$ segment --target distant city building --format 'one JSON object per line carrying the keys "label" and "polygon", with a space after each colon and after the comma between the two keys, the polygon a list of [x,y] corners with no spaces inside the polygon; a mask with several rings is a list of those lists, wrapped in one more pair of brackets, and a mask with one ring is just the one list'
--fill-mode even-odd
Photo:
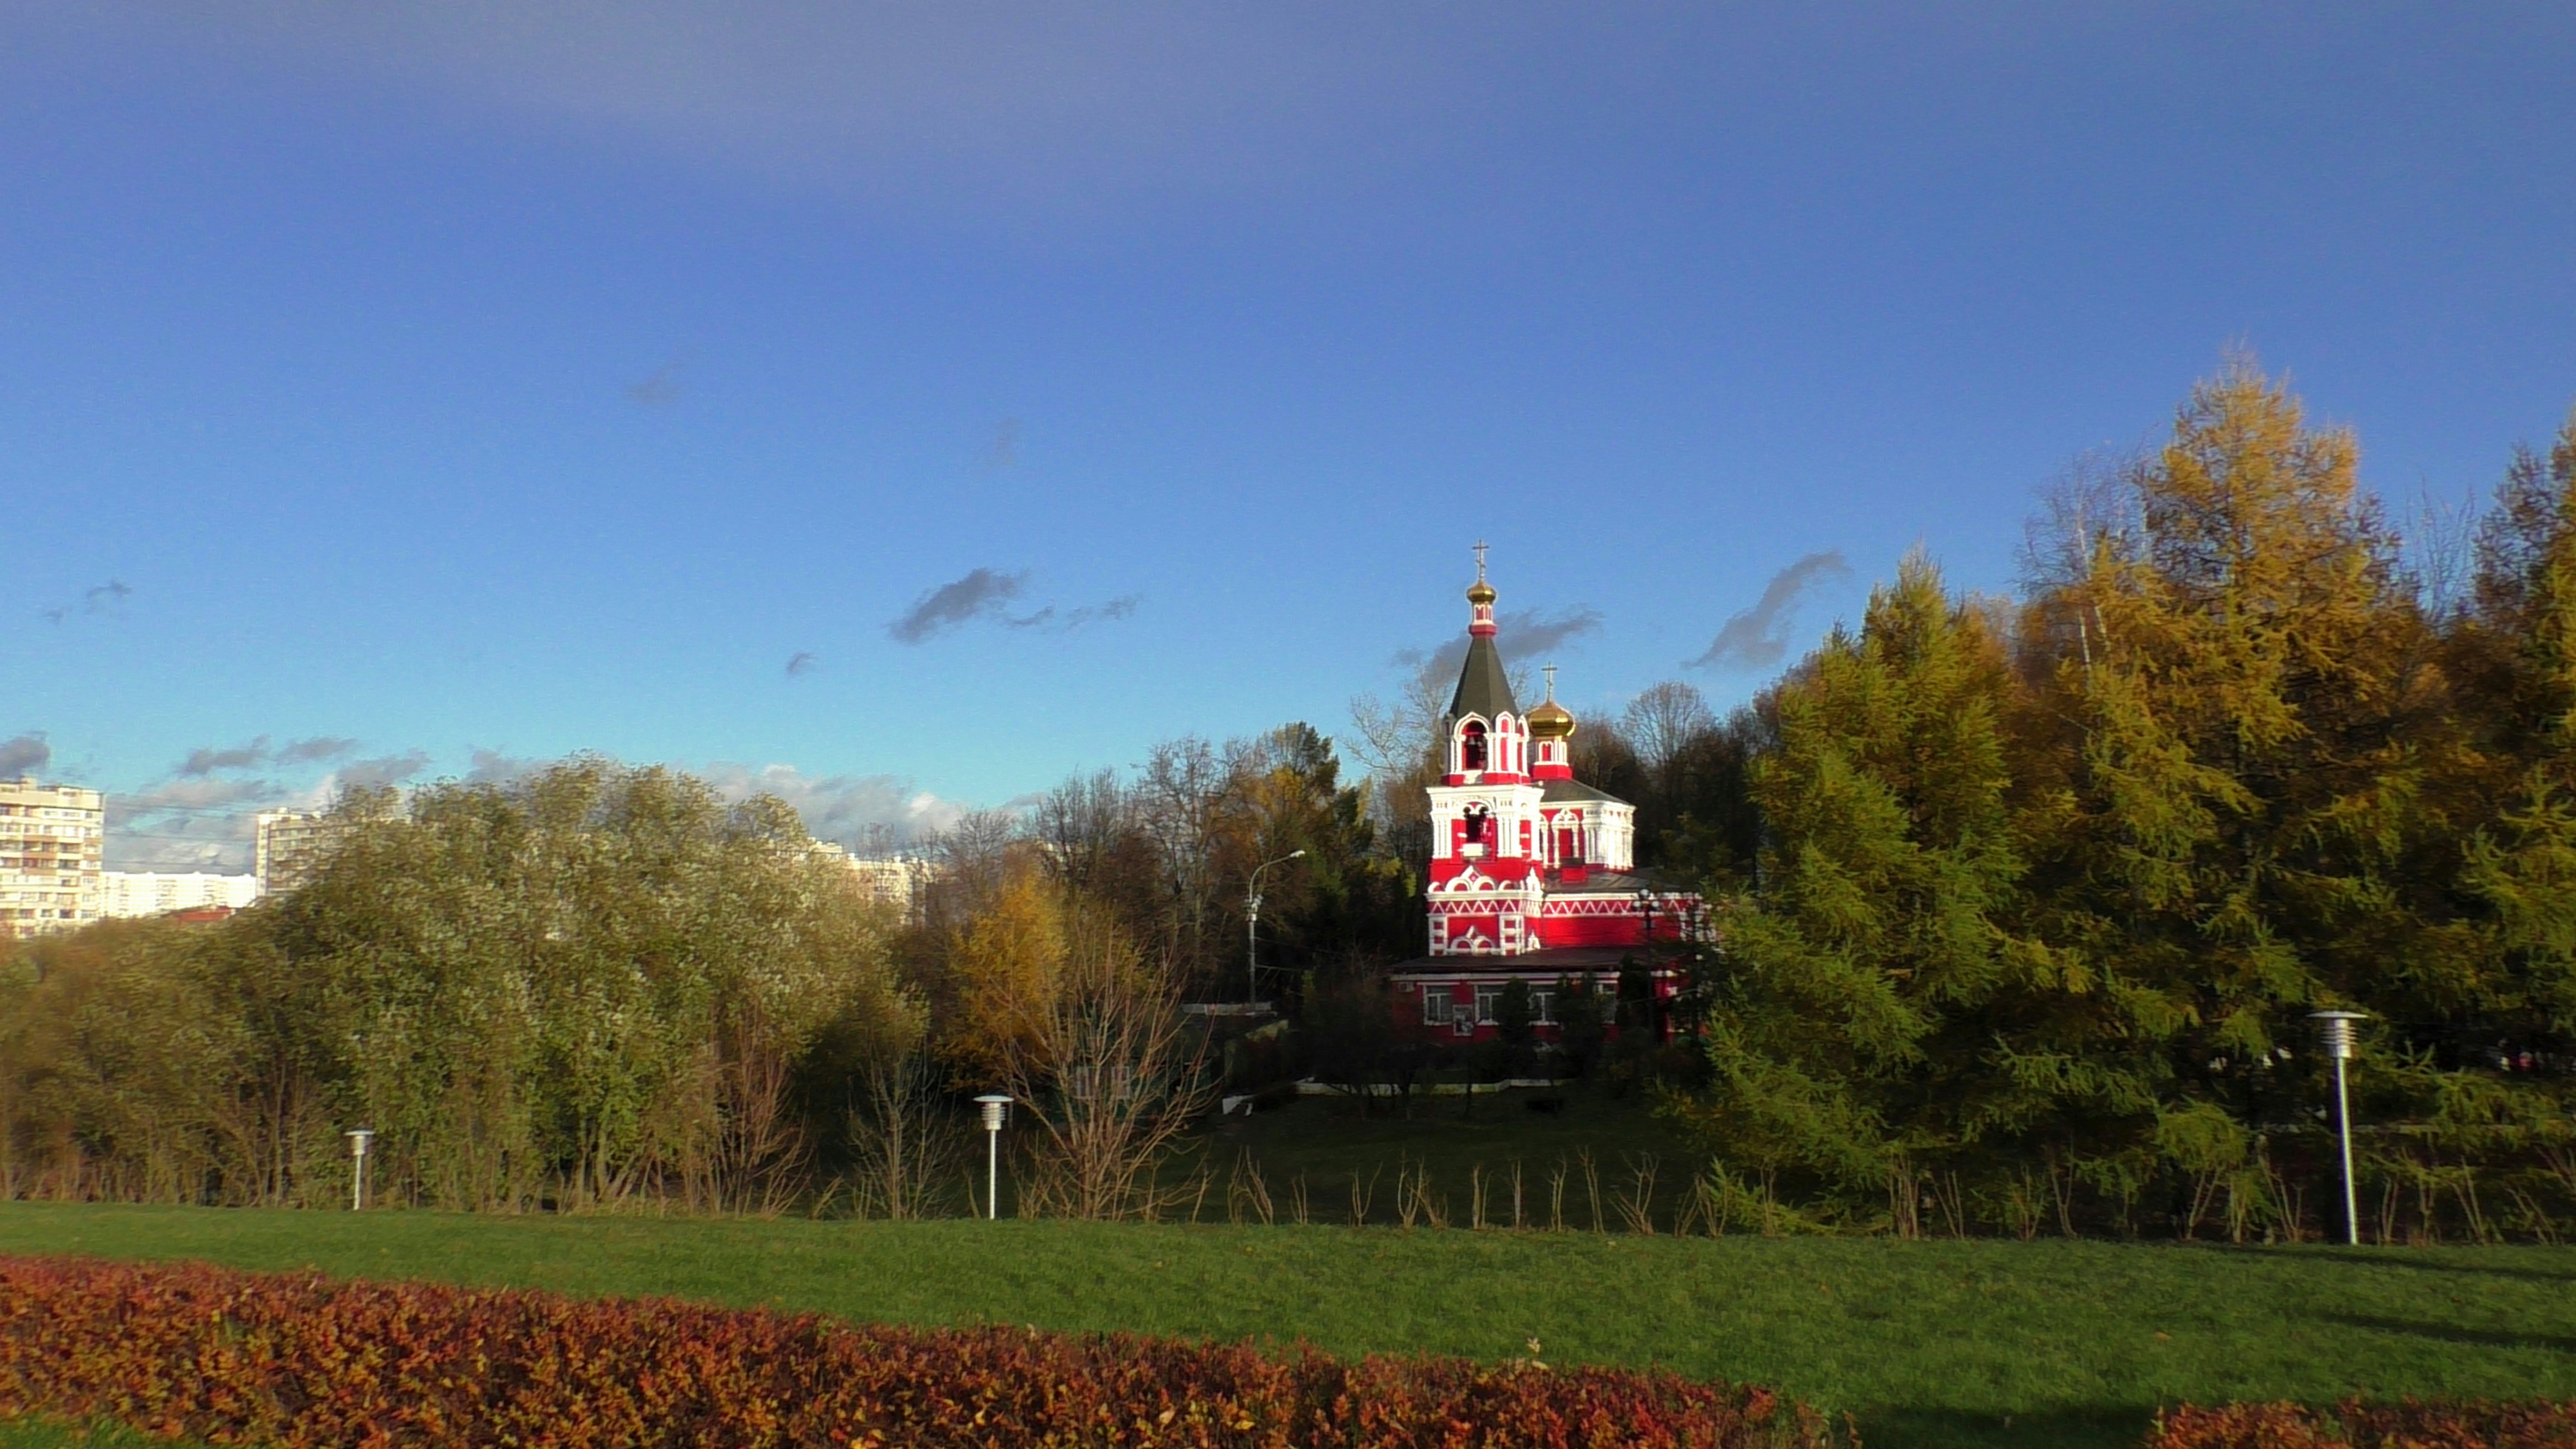
{"label": "distant city building", "polygon": [[211,908],[238,909],[249,905],[260,894],[257,875],[196,872],[104,872],[99,897],[99,915],[108,918],[146,917]]}
{"label": "distant city building", "polygon": [[849,864],[870,899],[910,915],[920,911],[928,887],[938,873],[938,866],[930,860],[907,857],[877,858],[851,857]]}
{"label": "distant city building", "polygon": [[305,883],[320,860],[333,848],[345,827],[343,820],[323,812],[262,812],[256,817],[255,876],[258,896],[268,896],[292,891]]}
{"label": "distant city building", "polygon": [[23,779],[0,782],[0,935],[16,939],[72,930],[99,918],[99,893],[103,872],[104,812],[102,795],[96,791]]}
{"label": "distant city building", "polygon": [[868,899],[910,916],[920,909],[925,890],[940,870],[936,863],[922,858],[857,856],[835,842],[817,841],[812,848],[815,857],[841,866],[853,875],[862,894]]}

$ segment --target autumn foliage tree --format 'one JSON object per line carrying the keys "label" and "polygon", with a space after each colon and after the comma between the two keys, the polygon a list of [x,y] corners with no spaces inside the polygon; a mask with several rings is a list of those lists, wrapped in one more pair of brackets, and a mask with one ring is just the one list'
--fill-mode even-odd
{"label": "autumn foliage tree", "polygon": [[2052,548],[2020,607],[1948,596],[1920,558],[1765,697],[1750,786],[1764,832],[1755,883],[1731,894],[1707,1037],[1716,1086],[1681,1109],[1710,1144],[1728,1200],[1823,1224],[2075,1224],[2079,1192],[2096,1222],[2295,1235],[2321,1226],[2281,1154],[2313,1153],[2322,1087],[2306,1013],[2331,1006],[2371,1013],[2361,1090],[2384,1130],[2364,1147],[2380,1234],[2552,1232],[2576,1207],[2566,1110],[2576,912],[2576,822],[2566,748],[2576,653],[2576,434],[2515,462],[2481,537],[2478,577],[2466,608],[2436,608],[2360,478],[2353,435],[2310,426],[2288,388],[2238,360],[2192,393],[2162,448],[2055,510]]}

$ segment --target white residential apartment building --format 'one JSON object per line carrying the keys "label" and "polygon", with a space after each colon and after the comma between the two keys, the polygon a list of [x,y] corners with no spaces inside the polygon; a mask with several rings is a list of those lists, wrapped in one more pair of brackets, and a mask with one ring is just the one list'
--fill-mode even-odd
{"label": "white residential apartment building", "polygon": [[240,909],[252,903],[259,895],[258,876],[196,872],[107,872],[103,875],[98,914],[108,918],[148,917],[176,911],[211,908]]}
{"label": "white residential apartment building", "polygon": [[102,795],[96,791],[23,779],[0,782],[0,935],[17,939],[72,930],[99,918],[99,894],[103,874],[104,812]]}
{"label": "white residential apartment building", "polygon": [[858,857],[837,843],[819,840],[812,843],[813,855],[848,869],[863,896],[911,917],[922,909],[924,891],[940,871],[936,863],[925,859],[909,857]]}
{"label": "white residential apartment building", "polygon": [[344,826],[340,820],[324,812],[263,812],[256,816],[255,872],[256,894],[266,896],[292,891],[304,883],[319,859],[331,849]]}

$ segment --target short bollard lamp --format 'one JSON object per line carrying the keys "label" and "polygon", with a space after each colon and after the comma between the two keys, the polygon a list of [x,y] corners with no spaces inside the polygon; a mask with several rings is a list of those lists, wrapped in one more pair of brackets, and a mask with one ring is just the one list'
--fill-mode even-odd
{"label": "short bollard lamp", "polygon": [[2352,1150],[2352,1132],[2346,1064],[2355,1053],[2354,1023],[2367,1018],[2365,1013],[2329,1010],[2310,1013],[2310,1019],[2318,1023],[2321,1045],[2334,1063],[2347,1236],[2348,1245],[2360,1244]]}
{"label": "short bollard lamp", "polygon": [[1007,1094],[982,1094],[975,1099],[981,1108],[982,1124],[988,1135],[988,1173],[987,1220],[998,1219],[998,1139],[1011,1099]]}
{"label": "short bollard lamp", "polygon": [[353,1166],[352,1173],[352,1211],[363,1210],[365,1205],[366,1171],[366,1159],[374,1132],[369,1128],[360,1127],[343,1133],[349,1142]]}

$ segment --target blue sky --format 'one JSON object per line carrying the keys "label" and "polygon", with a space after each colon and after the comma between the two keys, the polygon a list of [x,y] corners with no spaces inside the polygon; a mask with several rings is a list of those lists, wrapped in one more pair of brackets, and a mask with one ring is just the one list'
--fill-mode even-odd
{"label": "blue sky", "polygon": [[1802,559],[1784,637],[1802,649],[1919,542],[1965,587],[2009,588],[2032,493],[2086,449],[2136,447],[2235,342],[2291,374],[2319,417],[2359,429],[2369,482],[2398,502],[2483,492],[2518,439],[2546,437],[2576,399],[2576,20],[2567,6],[1284,5],[207,3],[183,7],[0,0],[0,484],[12,554],[0,593],[1,754],[124,795],[122,863],[242,862],[232,812],[370,777],[431,778],[590,748],[776,787],[837,832],[1007,800],[1181,733],[1242,734],[1294,717],[1341,731],[1353,694],[1400,685],[1400,655],[1456,636],[1473,540],[1489,538],[1504,605],[1569,625],[1548,649],[1578,710],[1683,676],[1723,706],[1769,677],[1734,655],[1687,667]]}

